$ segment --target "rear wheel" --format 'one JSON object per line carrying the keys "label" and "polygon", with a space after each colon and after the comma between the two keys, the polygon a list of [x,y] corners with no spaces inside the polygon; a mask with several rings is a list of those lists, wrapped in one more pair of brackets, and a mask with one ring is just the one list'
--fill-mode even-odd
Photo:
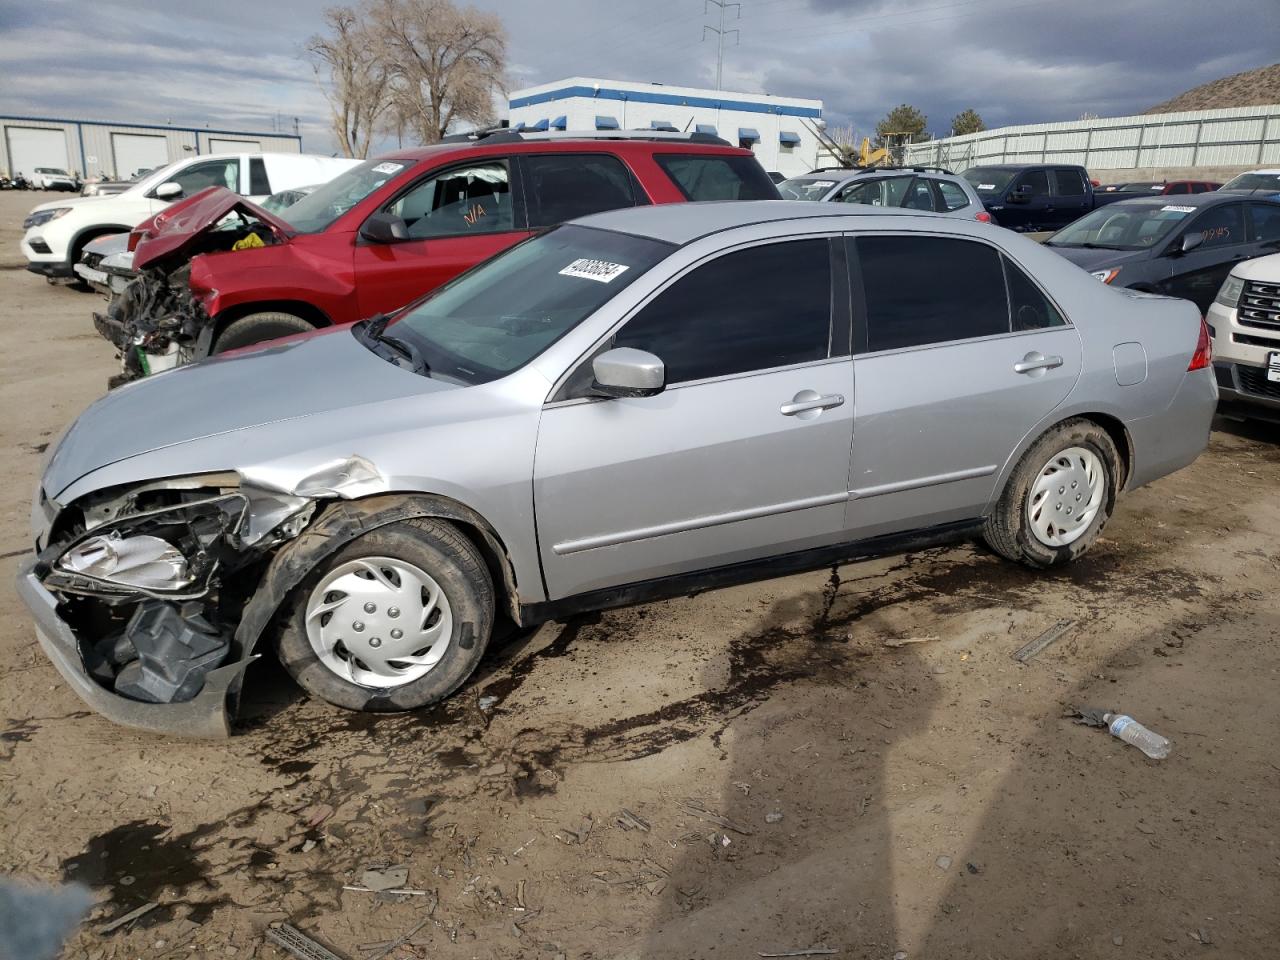
{"label": "rear wheel", "polygon": [[1084,554],[1096,541],[1113,510],[1121,471],[1119,455],[1109,434],[1092,420],[1074,419],[1054,427],[1039,438],[1019,461],[984,529],[984,538],[992,549],[1011,560],[1042,568],[1068,563]]}
{"label": "rear wheel", "polygon": [[232,322],[219,335],[210,352],[215,355],[279,338],[312,331],[314,326],[296,315],[280,312],[261,312],[247,315]]}
{"label": "rear wheel", "polygon": [[375,529],[347,545],[313,571],[297,590],[278,643],[282,662],[303,689],[338,706],[358,711],[385,712],[409,710],[435,703],[455,691],[478,666],[494,624],[494,588],[485,562],[473,545],[451,523],[430,519],[415,519]]}

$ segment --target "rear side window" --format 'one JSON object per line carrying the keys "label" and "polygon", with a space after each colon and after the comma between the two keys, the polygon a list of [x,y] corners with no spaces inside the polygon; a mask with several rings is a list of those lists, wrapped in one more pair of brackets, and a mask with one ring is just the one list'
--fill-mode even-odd
{"label": "rear side window", "polygon": [[919,236],[864,236],[854,240],[865,298],[867,351],[875,352],[1007,333],[1010,329],[1009,308],[1000,253],[985,244],[965,240]]}
{"label": "rear side window", "polygon": [[262,158],[255,157],[250,159],[250,188],[248,192],[250,196],[266,196],[272,193],[264,161]]}
{"label": "rear side window", "polygon": [[623,327],[614,340],[614,346],[639,348],[657,355],[665,364],[668,384],[735,374],[827,358],[829,349],[831,307],[830,258],[828,241],[823,238],[768,244],[730,253],[698,267],[674,283]]}
{"label": "rear side window", "polygon": [[1086,192],[1083,175],[1080,171],[1067,168],[1059,168],[1054,170],[1059,196],[1083,196]]}
{"label": "rear side window", "polygon": [[1253,228],[1252,240],[1256,242],[1271,242],[1280,240],[1280,205],[1275,204],[1251,203],[1249,207]]}
{"label": "rear side window", "polygon": [[928,182],[924,179],[916,178],[911,184],[903,204],[905,208],[926,211],[933,211],[935,205],[932,191]]}
{"label": "rear side window", "polygon": [[669,154],[654,156],[657,162],[689,201],[752,200],[779,199],[778,189],[754,157],[692,154],[684,155]]}
{"label": "rear side window", "polygon": [[551,226],[590,214],[635,205],[633,183],[629,170],[614,156],[553,154],[524,157],[525,185],[530,229]]}
{"label": "rear side window", "polygon": [[953,182],[942,180],[936,181],[946,211],[951,211],[963,208],[969,204],[969,199],[962,188]]}
{"label": "rear side window", "polygon": [[858,182],[844,190],[839,196],[840,202],[897,207],[902,205],[912,181],[912,177],[891,177]]}
{"label": "rear side window", "polygon": [[1021,269],[1006,257],[1002,257],[1008,289],[1009,307],[1013,331],[1021,332],[1065,325],[1065,319],[1052,303]]}

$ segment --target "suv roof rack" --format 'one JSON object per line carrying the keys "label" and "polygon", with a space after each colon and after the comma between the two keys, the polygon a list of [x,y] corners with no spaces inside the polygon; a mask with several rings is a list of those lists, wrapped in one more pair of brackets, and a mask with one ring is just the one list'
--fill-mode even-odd
{"label": "suv roof rack", "polygon": [[496,143],[530,142],[568,140],[609,140],[672,141],[725,146],[733,146],[727,140],[715,135],[694,131],[689,132],[644,130],[531,131],[517,131],[507,127],[492,127],[465,133],[450,135],[441,139],[441,143],[479,142]]}
{"label": "suv roof rack", "polygon": [[847,165],[831,165],[814,168],[810,173],[819,173],[837,171],[841,171],[857,173],[871,173],[883,171],[888,172],[900,171],[923,172],[934,172],[949,175],[956,175],[950,170],[942,167],[932,166],[916,166],[880,165],[869,166]]}

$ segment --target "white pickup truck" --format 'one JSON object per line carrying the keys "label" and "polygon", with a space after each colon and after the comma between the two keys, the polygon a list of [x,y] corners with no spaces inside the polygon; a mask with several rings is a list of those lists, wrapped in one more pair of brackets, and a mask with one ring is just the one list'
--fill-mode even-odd
{"label": "white pickup truck", "polygon": [[204,155],[183,159],[151,173],[121,193],[107,196],[78,197],[48,202],[35,207],[23,222],[25,233],[20,245],[30,271],[52,278],[75,278],[74,267],[87,243],[100,236],[127,231],[176,200],[182,199],[210,186],[223,186],[257,201],[279,191],[327,181],[361,161],[302,154],[256,153]]}

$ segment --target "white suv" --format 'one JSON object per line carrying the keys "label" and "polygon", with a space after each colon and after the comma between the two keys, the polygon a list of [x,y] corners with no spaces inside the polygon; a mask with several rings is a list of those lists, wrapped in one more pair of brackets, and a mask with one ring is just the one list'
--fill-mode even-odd
{"label": "white suv", "polygon": [[1219,385],[1220,407],[1224,414],[1280,422],[1280,253],[1242,262],[1233,269],[1220,290],[1206,317],[1213,336],[1214,366]]}
{"label": "white suv", "polygon": [[172,202],[211,186],[223,186],[252,199],[263,199],[278,191],[326,181],[361,161],[310,155],[271,153],[203,155],[188,158],[158,169],[120,193],[108,196],[79,197],[48,202],[35,207],[23,222],[25,233],[20,245],[30,271],[49,277],[75,277],[73,268],[88,241],[107,234],[126,232]]}

